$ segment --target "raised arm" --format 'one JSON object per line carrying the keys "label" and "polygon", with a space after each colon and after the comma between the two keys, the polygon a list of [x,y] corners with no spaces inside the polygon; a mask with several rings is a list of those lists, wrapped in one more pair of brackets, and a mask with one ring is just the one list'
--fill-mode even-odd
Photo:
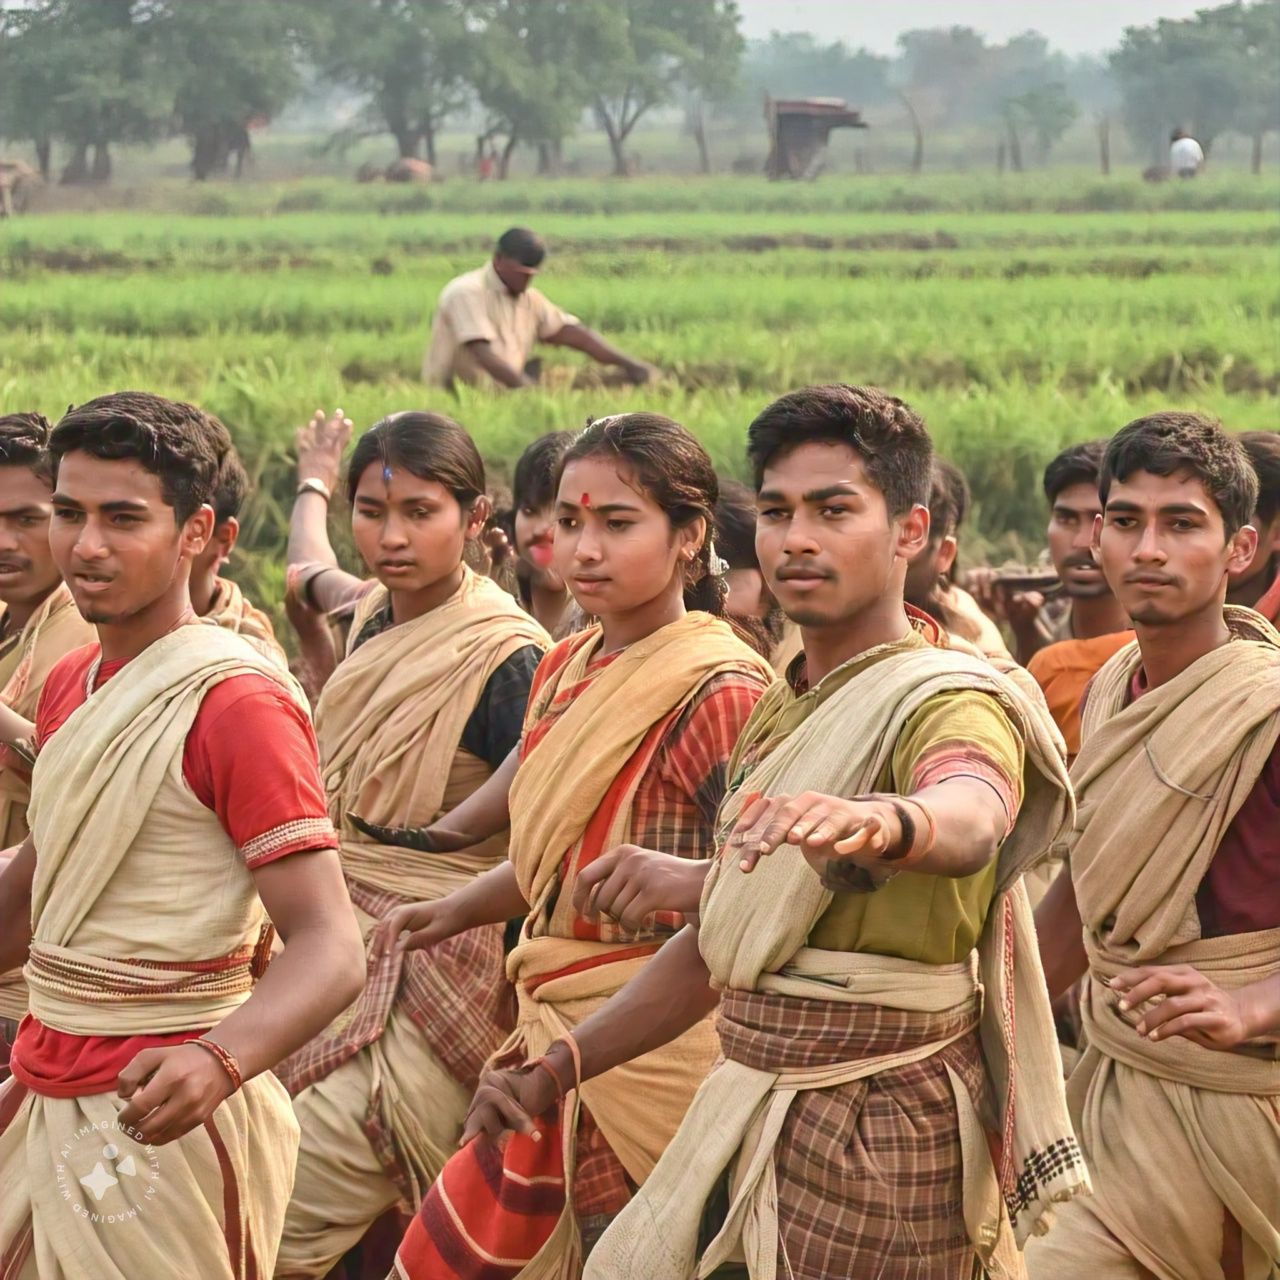
{"label": "raised arm", "polygon": [[358,597],[366,588],[362,579],[341,569],[329,538],[327,526],[329,499],[340,484],[343,454],[351,437],[354,423],[339,410],[327,417],[321,410],[295,434],[298,486],[312,480],[324,488],[299,489],[291,512],[287,559],[291,578],[304,571],[306,579],[298,594],[302,604],[324,614]]}
{"label": "raised arm", "polygon": [[639,386],[650,380],[655,371],[652,366],[627,354],[610,344],[596,331],[578,323],[565,325],[547,340],[551,344],[566,346],[584,353],[599,363],[617,366],[623,369],[629,381]]}

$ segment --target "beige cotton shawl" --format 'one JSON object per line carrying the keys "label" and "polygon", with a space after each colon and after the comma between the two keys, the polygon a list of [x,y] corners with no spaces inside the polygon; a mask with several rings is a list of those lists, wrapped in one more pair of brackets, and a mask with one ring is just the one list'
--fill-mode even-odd
{"label": "beige cotton shawl", "polygon": [[[315,714],[325,787],[332,818],[341,835],[344,872],[355,881],[414,900],[437,899],[463,886],[503,857],[501,841],[457,853],[429,853],[383,846],[353,826],[347,815],[353,813],[373,825],[407,827],[429,823],[440,816],[462,733],[490,676],[511,654],[530,644],[545,649],[550,642],[544,630],[500,587],[464,567],[463,581],[451,598],[419,618],[391,627],[367,640],[345,658],[327,682]],[[380,586],[363,599],[351,634],[354,641],[364,620],[386,604],[387,592]]]}
{"label": "beige cotton shawl", "polygon": [[[49,672],[63,656],[95,640],[95,629],[81,617],[67,587],[61,583],[33,614],[19,636],[15,667],[0,693],[0,700],[22,717],[34,722],[40,694]],[[27,833],[26,811],[30,798],[30,782],[12,769],[0,769],[0,838],[8,847],[21,842]],[[20,1020],[27,1012],[28,994],[19,969],[0,975],[0,1019]]]}
{"label": "beige cotton shawl", "polygon": [[[701,949],[714,983],[727,988],[934,1012],[974,1002],[978,979],[986,996],[980,1026],[984,1054],[999,1112],[994,1128],[1005,1138],[1000,1170],[994,1166],[982,1124],[962,1083],[953,1076],[965,1161],[965,1215],[976,1250],[993,1276],[1018,1275],[1017,1243],[1046,1228],[1050,1205],[1088,1188],[1088,1181],[1067,1115],[1053,1025],[1022,878],[1064,831],[1074,811],[1059,738],[1043,706],[979,659],[944,649],[911,650],[882,658],[836,693],[753,769],[721,809],[721,830],[730,830],[747,794],[786,795],[808,790],[852,796],[873,790],[908,719],[930,697],[956,690],[979,690],[995,696],[1026,744],[1026,795],[1016,825],[1000,852],[996,892],[974,966],[933,966],[811,949],[805,941],[832,899],[794,846],[785,845],[746,875],[733,855],[721,855],[704,889],[700,929]],[[597,1245],[585,1273],[590,1280],[618,1280],[642,1274],[649,1280],[681,1280],[708,1275],[723,1262],[744,1254],[753,1280],[772,1280],[777,1272],[778,1226],[772,1155],[796,1090],[837,1086],[926,1057],[945,1047],[936,1043],[901,1055],[806,1071],[767,1073],[730,1060],[722,1062],[701,1087],[678,1134],[646,1184]],[[725,1226],[699,1257],[697,1245],[702,1210],[724,1169],[732,1168],[732,1198]]]}
{"label": "beige cotton shawl", "polygon": [[[1225,611],[1235,639],[1199,659],[1175,678],[1125,705],[1141,656],[1136,642],[1114,655],[1095,677],[1084,712],[1081,751],[1072,771],[1081,801],[1069,857],[1090,964],[1082,1006],[1088,1048],[1069,1085],[1072,1104],[1081,1116],[1081,1138],[1101,1184],[1126,1185],[1118,1173],[1128,1145],[1141,1144],[1152,1162],[1163,1159],[1160,1134],[1174,1134],[1195,1156],[1183,1177],[1202,1179],[1243,1228],[1247,1277],[1271,1275],[1280,1261],[1280,1224],[1274,1216],[1274,1189],[1280,1186],[1280,1065],[1274,1044],[1231,1053],[1210,1051],[1180,1036],[1152,1043],[1133,1030],[1141,1009],[1122,1013],[1104,981],[1124,967],[1153,963],[1191,965],[1230,990],[1280,973],[1280,933],[1278,929],[1202,940],[1194,897],[1227,828],[1280,740],[1280,634],[1253,611],[1230,607]],[[1209,1198],[1188,1195],[1171,1204],[1108,1194],[1091,1206],[1112,1233],[1152,1270],[1178,1224]],[[1222,1229],[1221,1213],[1210,1212],[1192,1234],[1215,1240]],[[1123,1090],[1122,1126],[1098,1123]],[[1257,1188],[1271,1188],[1272,1206],[1259,1202]]]}
{"label": "beige cotton shawl", "polygon": [[[746,672],[766,683],[772,676],[767,664],[736,636],[725,621],[694,611],[629,647],[595,677],[522,762],[512,788],[510,854],[522,892],[532,907],[519,945],[507,960],[519,1000],[518,1025],[495,1059],[533,1059],[601,1006],[648,962],[649,955],[633,956],[562,974],[566,968],[631,950],[627,945],[573,938],[572,889],[585,829],[652,728],[685,706],[710,677],[726,672]],[[629,1175],[642,1184],[678,1128],[690,1100],[715,1059],[718,1043],[711,1020],[707,1018],[673,1042],[586,1082],[579,1094]],[[568,1205],[553,1236],[521,1274],[522,1280],[578,1275],[579,1244],[572,1206]],[[558,692],[582,681],[600,640],[598,626],[584,635],[573,657],[539,691],[528,712],[526,727],[540,719]],[[628,841],[632,799],[645,770],[640,769],[618,807],[606,848]],[[578,1093],[561,1133],[571,1186]],[[542,923],[550,897],[559,891],[548,925]],[[533,980],[550,974],[561,974],[533,987]],[[570,875],[560,879],[567,852]]]}

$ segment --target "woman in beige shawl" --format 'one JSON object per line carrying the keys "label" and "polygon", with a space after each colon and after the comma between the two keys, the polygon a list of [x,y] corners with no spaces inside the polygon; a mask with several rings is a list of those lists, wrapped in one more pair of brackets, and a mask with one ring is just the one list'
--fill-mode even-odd
{"label": "woman in beige shawl", "polygon": [[[555,566],[595,625],[555,645],[538,670],[521,749],[487,791],[417,838],[434,848],[511,825],[510,860],[449,898],[405,909],[387,921],[381,941],[390,954],[407,953],[519,913],[528,919],[507,967],[520,1001],[517,1028],[495,1059],[504,1064],[529,1064],[647,964],[681,923],[670,911],[643,919],[635,931],[574,907],[574,887],[581,870],[621,844],[661,850],[670,874],[702,876],[731,747],[770,677],[765,663],[721,619],[725,586],[708,537],[718,484],[707,454],[684,428],[658,415],[627,414],[593,423],[566,454],[558,485]],[[510,1274],[575,1276],[585,1252],[652,1169],[715,1053],[714,1032],[705,1022],[658,1053],[608,1074],[543,1117],[538,1132],[521,1133],[500,1153],[481,1137],[449,1161],[400,1248],[396,1274],[417,1278],[489,1274],[486,1259],[502,1258]],[[481,1083],[472,1115],[490,1090]],[[574,1082],[559,1079],[562,1097]]]}
{"label": "woman in beige shawl", "polygon": [[[341,836],[344,873],[365,935],[406,901],[441,899],[503,860],[506,843],[500,836],[440,855],[385,844],[370,829],[423,825],[460,803],[504,761],[519,741],[528,690],[548,637],[506,592],[466,567],[463,550],[482,530],[488,513],[483,464],[473,441],[457,423],[433,413],[401,413],[382,420],[358,441],[347,474],[354,542],[376,580],[368,584],[336,568],[323,579],[328,592],[347,590],[357,602],[346,656],[326,684],[315,714],[323,772],[332,818]],[[371,964],[365,994],[340,1020],[281,1067],[302,1128],[302,1146],[276,1274],[280,1277],[324,1276],[388,1209],[413,1212],[454,1145],[481,1067],[510,1029],[500,924],[456,937],[429,951],[383,957]],[[303,464],[337,466],[343,440],[320,423],[303,431]],[[333,555],[326,542],[305,550],[312,561]]]}

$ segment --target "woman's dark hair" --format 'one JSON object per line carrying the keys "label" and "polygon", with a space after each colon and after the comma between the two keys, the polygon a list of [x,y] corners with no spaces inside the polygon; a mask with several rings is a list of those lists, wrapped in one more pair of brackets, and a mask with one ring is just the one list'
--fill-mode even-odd
{"label": "woman's dark hair", "polygon": [[663,415],[642,412],[616,415],[592,421],[567,450],[561,462],[556,485],[568,463],[597,456],[613,459],[624,467],[630,480],[664,510],[673,528],[682,530],[700,517],[706,521],[707,535],[685,575],[684,607],[723,617],[727,586],[724,578],[711,572],[711,557],[719,481],[708,453],[687,429]]}
{"label": "woman's dark hair", "polygon": [[916,505],[928,504],[934,448],[923,420],[907,403],[876,388],[841,384],[806,387],[785,395],[764,408],[748,428],[748,452],[758,490],[766,467],[773,459],[807,443],[843,443],[858,454],[868,478],[884,496],[890,518],[902,515]]}
{"label": "woman's dark hair", "polygon": [[360,437],[352,454],[348,469],[347,482],[349,502],[353,504],[361,476],[372,463],[387,468],[402,468],[418,478],[435,481],[449,491],[465,512],[485,493],[486,481],[484,464],[474,441],[459,423],[441,414],[418,411],[407,411],[389,415],[376,423]]}
{"label": "woman's dark hair", "polygon": [[232,446],[230,434],[218,418],[192,405],[143,392],[126,391],[100,396],[68,411],[50,433],[49,446],[55,484],[61,460],[70,453],[82,452],[104,460],[136,459],[148,471],[159,478],[163,500],[174,509],[176,521],[182,525],[203,505],[213,505],[218,474],[223,460]]}
{"label": "woman's dark hair", "polygon": [[52,488],[53,481],[52,461],[48,451],[48,442],[51,429],[50,423],[40,413],[13,413],[0,416],[0,467],[24,467]]}
{"label": "woman's dark hair", "polygon": [[574,432],[558,431],[545,434],[534,441],[524,450],[515,466],[512,483],[512,504],[515,509],[526,508],[541,510],[554,504],[562,460],[575,439]]}
{"label": "woman's dark hair", "polygon": [[761,570],[755,546],[757,511],[755,494],[749,487],[736,481],[721,481],[719,498],[715,510],[715,528],[716,550],[733,570]]}
{"label": "woman's dark hair", "polygon": [[1243,445],[1217,422],[1197,413],[1166,411],[1135,420],[1120,430],[1107,444],[1099,480],[1099,494],[1105,509],[1113,481],[1123,482],[1139,470],[1162,477],[1188,473],[1199,479],[1221,514],[1227,538],[1251,521],[1258,505],[1259,481]]}
{"label": "woman's dark hair", "polygon": [[[715,510],[715,549],[732,570],[744,570],[762,572],[755,544],[755,536],[758,517],[755,492],[747,486],[734,480],[721,481],[720,497]],[[764,656],[768,657],[781,637],[786,619],[781,608],[766,589],[769,605],[765,618],[730,614],[731,621],[744,633],[744,638]]]}

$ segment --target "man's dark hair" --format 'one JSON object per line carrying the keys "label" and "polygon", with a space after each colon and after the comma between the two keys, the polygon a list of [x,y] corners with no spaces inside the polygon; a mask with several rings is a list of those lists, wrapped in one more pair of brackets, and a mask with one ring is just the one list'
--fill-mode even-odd
{"label": "man's dark hair", "polygon": [[542,510],[553,505],[556,498],[558,477],[562,460],[576,438],[575,433],[567,431],[558,431],[545,434],[534,441],[523,451],[515,466],[512,483],[512,497],[515,507]]}
{"label": "man's dark hair", "polygon": [[496,244],[496,253],[500,256],[514,261],[527,268],[536,268],[540,266],[546,255],[546,246],[542,238],[530,229],[523,227],[512,227],[502,234]]}
{"label": "man's dark hair", "polygon": [[76,451],[106,460],[137,459],[147,471],[158,476],[164,501],[173,508],[179,525],[191,517],[203,504],[212,506],[220,465],[232,445],[230,434],[220,420],[195,406],[143,392],[125,391],[98,397],[68,411],[50,433],[49,446],[55,484],[62,459]]}
{"label": "man's dark hair", "polygon": [[805,443],[845,443],[860,456],[869,479],[884,495],[890,516],[905,514],[914,504],[926,505],[929,499],[933,456],[932,443],[922,418],[903,401],[876,388],[837,384],[806,387],[781,397],[765,408],[748,427],[748,456],[752,464],[757,490],[761,485],[765,468],[775,458]]}
{"label": "man's dark hair", "polygon": [[1072,445],[1057,454],[1046,467],[1043,476],[1043,487],[1046,499],[1051,507],[1065,489],[1078,484],[1088,484],[1097,488],[1107,444],[1107,440],[1093,440]]}
{"label": "man's dark hair", "polygon": [[47,419],[41,414],[32,412],[0,416],[0,467],[25,467],[51,487],[53,482],[53,465],[48,450],[48,445],[51,428]]}
{"label": "man's dark hair", "polygon": [[1117,433],[1107,445],[1099,480],[1100,497],[1105,507],[1113,481],[1124,481],[1141,470],[1161,477],[1187,472],[1200,480],[1222,515],[1226,536],[1231,537],[1253,517],[1258,501],[1258,480],[1243,445],[1217,422],[1196,413],[1167,411],[1134,420]]}
{"label": "man's dark hair", "polygon": [[1258,478],[1259,486],[1256,513],[1262,523],[1269,524],[1280,515],[1280,432],[1261,430],[1241,433],[1237,436]]}
{"label": "man's dark hair", "polygon": [[222,459],[215,486],[213,502],[216,524],[221,524],[228,520],[239,516],[250,486],[249,477],[236,450],[232,447]]}

